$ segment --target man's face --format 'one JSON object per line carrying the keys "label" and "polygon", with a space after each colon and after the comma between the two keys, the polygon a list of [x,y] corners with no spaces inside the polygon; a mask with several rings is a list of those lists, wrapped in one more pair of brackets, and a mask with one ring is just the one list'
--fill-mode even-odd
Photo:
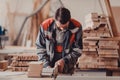
{"label": "man's face", "polygon": [[67,23],[63,24],[62,24],[58,21],[56,21],[56,23],[57,27],[58,27],[62,30],[67,28],[69,24],[69,20]]}

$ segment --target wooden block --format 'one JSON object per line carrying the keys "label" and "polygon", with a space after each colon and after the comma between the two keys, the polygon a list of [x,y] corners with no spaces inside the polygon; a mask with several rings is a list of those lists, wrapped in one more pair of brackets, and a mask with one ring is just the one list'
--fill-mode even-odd
{"label": "wooden block", "polygon": [[8,61],[4,60],[2,61],[0,61],[0,71],[3,71],[7,69],[8,65]]}
{"label": "wooden block", "polygon": [[43,67],[43,63],[41,62],[30,62],[29,65],[28,72],[27,76],[30,77],[41,77],[41,75]]}

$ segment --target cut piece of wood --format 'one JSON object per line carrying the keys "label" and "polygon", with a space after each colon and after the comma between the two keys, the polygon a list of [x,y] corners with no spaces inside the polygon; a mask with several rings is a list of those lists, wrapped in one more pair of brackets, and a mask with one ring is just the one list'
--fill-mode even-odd
{"label": "cut piece of wood", "polygon": [[105,50],[99,49],[98,52],[99,56],[102,57],[114,58],[118,58],[119,57],[118,52],[118,50]]}
{"label": "cut piece of wood", "polygon": [[117,63],[118,59],[113,59],[103,58],[99,58],[99,65],[98,63],[100,69],[101,68],[111,68],[109,67],[114,68],[116,67],[116,69],[118,65],[118,61]]}
{"label": "cut piece of wood", "polygon": [[89,40],[93,40],[94,42],[94,40],[107,41],[120,41],[120,37],[114,37],[106,38],[94,37],[88,37],[84,39]]}
{"label": "cut piece of wood", "polygon": [[100,45],[99,48],[102,49],[109,49],[109,50],[113,49],[111,50],[115,49],[119,49],[119,46],[118,45],[114,46],[116,45],[111,46],[113,45],[109,46],[102,45],[104,46]]}
{"label": "cut piece of wood", "polygon": [[0,61],[0,71],[3,71],[7,69],[8,65],[8,61],[4,60]]}
{"label": "cut piece of wood", "polygon": [[120,26],[119,28],[120,24],[120,15],[119,17],[120,13],[120,6],[112,6],[112,10],[115,21],[118,32],[118,36],[120,36]]}
{"label": "cut piece of wood", "polygon": [[109,18],[110,18],[110,22],[113,34],[114,37],[117,37],[118,35],[117,36],[118,32],[115,21],[111,7],[110,2],[110,0],[104,0],[108,14]]}
{"label": "cut piece of wood", "polygon": [[27,76],[30,77],[41,77],[41,75],[43,67],[43,63],[41,62],[30,62],[29,65],[28,72]]}

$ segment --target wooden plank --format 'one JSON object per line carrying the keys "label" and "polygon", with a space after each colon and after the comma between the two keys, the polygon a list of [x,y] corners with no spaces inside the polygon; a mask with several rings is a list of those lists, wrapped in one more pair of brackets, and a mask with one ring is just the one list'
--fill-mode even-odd
{"label": "wooden plank", "polygon": [[110,2],[110,0],[104,0],[108,14],[111,26],[113,34],[114,37],[118,36],[118,32],[115,21],[111,7]]}
{"label": "wooden plank", "polygon": [[0,61],[0,71],[3,71],[7,69],[8,65],[8,61],[4,60]]}
{"label": "wooden plank", "polygon": [[120,36],[120,7],[118,6],[116,7],[112,7],[113,15],[115,17],[115,21],[117,28],[118,32],[118,36]]}
{"label": "wooden plank", "polygon": [[88,40],[94,40],[92,41],[96,40],[94,41],[98,40],[109,41],[120,41],[120,37],[116,37],[106,38],[94,37],[88,37],[83,39]]}
{"label": "wooden plank", "polygon": [[108,50],[103,49],[99,49],[98,52],[99,56],[102,57],[115,58],[119,58],[118,51],[119,50],[110,50],[106,49]]}

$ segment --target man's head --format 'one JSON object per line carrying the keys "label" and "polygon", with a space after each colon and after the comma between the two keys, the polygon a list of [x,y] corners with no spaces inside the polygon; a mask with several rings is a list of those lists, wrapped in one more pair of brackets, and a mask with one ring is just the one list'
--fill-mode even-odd
{"label": "man's head", "polygon": [[58,8],[55,14],[55,18],[57,26],[61,28],[66,28],[68,26],[71,16],[70,11],[67,9],[63,7],[59,8]]}

